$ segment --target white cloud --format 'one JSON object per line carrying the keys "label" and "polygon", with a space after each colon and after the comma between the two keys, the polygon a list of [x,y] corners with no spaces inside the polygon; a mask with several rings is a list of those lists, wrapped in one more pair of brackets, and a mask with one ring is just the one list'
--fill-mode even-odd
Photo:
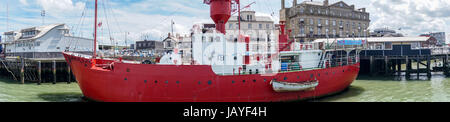
{"label": "white cloud", "polygon": [[74,3],[72,0],[36,0],[37,4],[41,6],[44,10],[48,11],[48,13],[53,14],[60,15],[65,14],[67,15],[68,13],[79,12],[85,7],[85,3],[81,2]]}
{"label": "white cloud", "polygon": [[19,0],[21,4],[26,5],[24,6],[28,6],[28,4],[27,0]]}
{"label": "white cloud", "polygon": [[416,36],[422,33],[435,32],[450,32],[447,22],[450,21],[450,8],[447,7],[450,6],[450,0],[429,0],[425,1],[413,0],[371,0],[371,5],[368,9],[371,15],[371,29],[386,27],[393,29],[403,28],[402,29],[401,33],[405,33],[409,36]]}

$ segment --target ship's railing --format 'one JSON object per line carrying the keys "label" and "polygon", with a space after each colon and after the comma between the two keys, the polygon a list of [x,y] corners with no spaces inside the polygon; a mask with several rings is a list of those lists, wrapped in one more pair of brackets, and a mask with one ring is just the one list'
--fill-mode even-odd
{"label": "ship's railing", "polygon": [[289,62],[281,63],[281,67],[279,72],[284,72],[301,71],[305,71],[310,70],[327,68],[344,66],[351,65],[355,64],[359,62],[358,56],[345,56],[338,58],[326,59],[321,61],[322,63],[319,62],[319,65],[318,65],[314,67],[310,67],[306,68],[300,64],[311,62],[314,62],[312,61],[292,62]]}

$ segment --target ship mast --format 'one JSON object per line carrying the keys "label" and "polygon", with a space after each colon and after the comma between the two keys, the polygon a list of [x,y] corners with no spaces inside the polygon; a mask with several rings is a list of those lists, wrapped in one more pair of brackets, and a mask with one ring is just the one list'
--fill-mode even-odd
{"label": "ship mast", "polygon": [[[95,59],[96,57],[96,52],[97,44],[96,46],[97,42],[97,11],[98,3],[97,5],[98,0],[95,0],[95,17],[94,32],[94,48],[93,57],[91,58]],[[94,63],[95,65],[95,62]]]}

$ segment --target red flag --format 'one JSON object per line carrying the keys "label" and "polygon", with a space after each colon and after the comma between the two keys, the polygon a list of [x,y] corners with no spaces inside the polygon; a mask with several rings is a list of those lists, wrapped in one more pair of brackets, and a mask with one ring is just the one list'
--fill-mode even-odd
{"label": "red flag", "polygon": [[102,22],[100,22],[99,24],[98,22],[98,27],[101,27],[102,26]]}

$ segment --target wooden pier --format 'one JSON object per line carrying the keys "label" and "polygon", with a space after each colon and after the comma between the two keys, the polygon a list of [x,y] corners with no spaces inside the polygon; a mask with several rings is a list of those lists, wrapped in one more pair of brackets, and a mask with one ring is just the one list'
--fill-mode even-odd
{"label": "wooden pier", "polygon": [[68,84],[77,81],[73,77],[70,67],[63,58],[34,58],[30,59],[17,57],[18,58],[12,58],[0,59],[1,63],[0,70],[0,74],[4,77],[9,77],[13,79],[22,83],[29,82],[33,82],[39,84],[47,82],[55,84],[58,82],[67,82]]}
{"label": "wooden pier", "polygon": [[[361,74],[369,74],[373,76],[377,75],[394,76],[404,76],[408,79],[416,78],[417,80],[421,76],[426,76],[429,80],[432,76],[432,72],[443,72],[446,76],[450,76],[449,57],[450,52],[450,48],[427,48],[425,49],[420,49],[419,54],[415,54],[410,52],[403,52],[395,54],[383,52],[384,53],[373,53],[362,51],[360,55],[361,59]],[[434,64],[434,66],[431,65]]]}

